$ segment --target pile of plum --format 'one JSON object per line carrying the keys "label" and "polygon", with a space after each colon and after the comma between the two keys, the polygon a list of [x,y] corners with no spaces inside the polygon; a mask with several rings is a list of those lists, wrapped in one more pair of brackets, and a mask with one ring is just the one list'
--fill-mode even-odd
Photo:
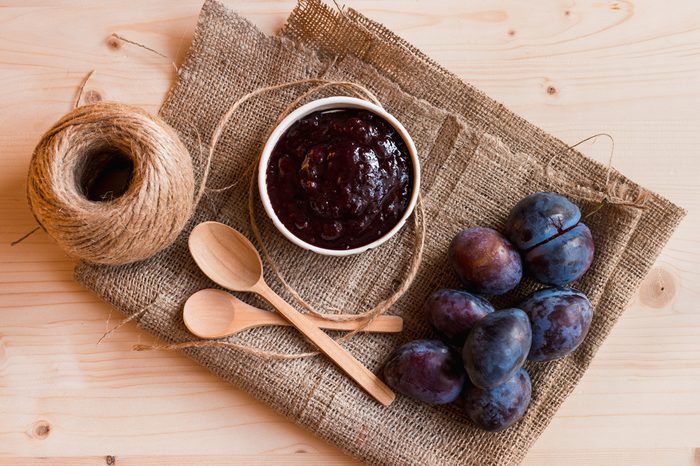
{"label": "pile of plum", "polygon": [[[427,318],[442,340],[413,340],[398,348],[385,363],[383,373],[386,383],[398,392],[430,404],[448,404],[461,398],[467,416],[478,426],[489,431],[502,431],[522,418],[530,402],[532,390],[530,377],[523,367],[526,359],[540,362],[561,358],[576,349],[588,333],[593,313],[592,305],[583,292],[562,286],[581,277],[590,267],[594,253],[593,239],[587,226],[581,222],[580,209],[564,196],[550,192],[539,192],[523,198],[512,210],[506,222],[505,237],[493,229],[476,227],[463,230],[456,235],[449,247],[449,261],[466,290],[441,289],[431,294],[424,305]],[[522,279],[523,269],[534,279],[551,287],[534,292],[513,308],[495,311],[490,302],[478,295],[499,295],[514,289]]]}

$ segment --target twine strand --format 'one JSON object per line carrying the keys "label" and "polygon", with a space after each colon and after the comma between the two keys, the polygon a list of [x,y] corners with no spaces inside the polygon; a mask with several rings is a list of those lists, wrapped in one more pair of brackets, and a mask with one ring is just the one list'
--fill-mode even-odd
{"label": "twine strand", "polygon": [[22,242],[26,239],[28,238],[36,232],[41,229],[41,226],[38,226],[33,229],[16,240],[12,241],[9,246],[14,246]]}
{"label": "twine strand", "polygon": [[245,344],[228,341],[214,340],[201,340],[172,344],[158,345],[136,344],[132,346],[132,351],[172,351],[192,348],[215,347],[234,349],[265,359],[272,360],[292,360],[318,356],[320,352],[311,352],[291,354],[262,350],[255,348]]}
{"label": "twine strand", "polygon": [[76,98],[73,107],[74,110],[80,106],[80,102],[84,91],[84,89],[88,82],[94,74],[95,70],[92,70],[88,72],[88,73],[83,79],[80,84],[78,90]]}
{"label": "twine strand", "polygon": [[131,44],[144,49],[170,61],[170,65],[171,64],[176,74],[178,74],[179,70],[177,66],[173,60],[166,55],[150,47],[135,41],[126,38],[116,33],[112,33],[110,37],[113,37],[124,42]]}
{"label": "twine strand", "polygon": [[[133,320],[138,318],[145,314],[153,305],[150,305],[121,320],[113,327],[104,333],[99,339],[96,344],[98,345],[105,339],[125,325]],[[108,316],[107,322],[109,322],[111,315],[111,310]]]}
{"label": "twine strand", "polygon": [[[274,129],[279,123],[285,117],[302,101],[312,93],[331,86],[336,86],[350,90],[357,96],[361,96],[358,91],[364,93],[367,99],[380,106],[379,101],[373,93],[361,85],[347,81],[336,81],[318,78],[310,78],[258,88],[242,96],[230,106],[228,110],[222,117],[213,132],[210,144],[209,154],[205,167],[205,172],[203,186],[206,184],[206,178],[208,175],[211,163],[213,159],[216,146],[224,129],[235,112],[246,102],[254,97],[269,92],[299,86],[306,84],[315,84],[317,87],[307,91],[286,107],[267,133],[264,139],[266,140]],[[220,188],[206,188],[207,191],[217,193],[226,191],[238,185],[238,181]],[[261,154],[259,154],[255,161],[248,168],[248,170],[254,170]]]}
{"label": "twine strand", "polygon": [[615,140],[609,133],[601,132],[585,138],[572,145],[566,147],[565,150],[554,155],[546,162],[544,169],[545,173],[550,179],[555,180],[559,178],[551,172],[551,165],[557,158],[567,153],[582,144],[590,140],[603,136],[608,138],[611,142],[610,153],[607,166],[604,185],[602,189],[596,189],[601,195],[593,199],[582,196],[583,199],[598,203],[592,212],[586,215],[586,218],[594,214],[600,210],[607,204],[630,207],[642,210],[646,209],[646,203],[650,197],[650,193],[644,189],[640,189],[635,198],[631,199],[626,199],[627,192],[616,192],[622,188],[615,183],[611,183],[611,179],[613,170],[612,164],[615,151]]}

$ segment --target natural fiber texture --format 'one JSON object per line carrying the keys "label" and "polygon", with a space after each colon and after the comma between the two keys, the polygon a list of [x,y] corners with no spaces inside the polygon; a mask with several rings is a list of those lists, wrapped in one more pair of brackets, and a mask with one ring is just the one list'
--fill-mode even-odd
{"label": "natural fiber texture", "polygon": [[[76,108],[61,119],[42,137],[33,154],[29,168],[27,194],[30,206],[38,222],[70,256],[103,264],[123,264],[145,259],[173,243],[193,212],[194,174],[190,155],[173,129],[161,119],[138,108],[116,103],[101,102]],[[131,160],[133,167],[126,191],[120,196],[103,200],[89,200],[79,179],[96,164],[105,163],[104,155]]]}
{"label": "natural fiber texture", "polygon": [[[684,213],[681,209],[613,171],[608,182],[606,167],[589,159],[519,117],[443,69],[386,29],[350,9],[342,14],[314,0],[303,0],[293,12],[280,37],[269,37],[213,0],[205,3],[186,63],[160,114],[176,129],[193,155],[197,180],[203,175],[206,158],[197,150],[198,140],[209,141],[221,117],[236,99],[261,87],[297,80],[318,78],[356,82],[370,89],[388,110],[405,125],[415,141],[421,160],[426,232],[423,262],[412,286],[388,312],[403,316],[406,330],[400,335],[357,335],[343,345],[368,367],[376,371],[391,351],[406,340],[432,336],[421,308],[426,296],[437,288],[459,286],[446,261],[447,244],[458,229],[478,225],[501,228],[509,208],[524,196],[538,190],[560,190],[580,205],[585,215],[594,211],[602,199],[635,203],[639,196],[647,196],[644,208],[608,203],[587,218],[598,248],[593,268],[575,285],[587,293],[596,309],[589,335],[576,352],[560,361],[527,365],[533,381],[533,401],[522,422],[501,433],[487,433],[474,428],[457,405],[429,406],[401,396],[387,409],[376,404],[323,357],[274,361],[242,353],[236,344],[254,345],[259,350],[292,353],[312,350],[295,331],[287,328],[259,328],[222,340],[227,346],[182,348],[189,356],[317,434],[370,464],[511,464],[519,462],[580,378]],[[143,262],[117,267],[79,264],[76,279],[129,316],[142,311],[138,324],[173,345],[192,341],[181,320],[181,305],[193,291],[212,285],[199,271],[187,252],[186,238],[193,225],[204,220],[220,220],[252,237],[247,210],[249,168],[276,117],[304,90],[284,89],[254,98],[242,105],[222,132],[215,152],[208,186],[234,186],[203,198],[186,229],[172,247]],[[359,313],[390,294],[409,265],[414,232],[408,227],[380,248],[356,256],[341,258],[316,255],[290,244],[259,214],[260,235],[286,279],[313,307]],[[499,306],[511,305],[538,286],[527,280],[513,292],[497,300]],[[286,298],[292,298],[268,272],[266,280]]]}

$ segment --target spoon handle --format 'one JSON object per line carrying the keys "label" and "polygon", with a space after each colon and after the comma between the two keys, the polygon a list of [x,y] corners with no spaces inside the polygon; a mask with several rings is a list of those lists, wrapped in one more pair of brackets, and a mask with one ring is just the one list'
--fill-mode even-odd
{"label": "spoon handle", "polygon": [[[235,308],[233,321],[227,333],[223,335],[209,336],[203,338],[218,338],[230,335],[246,329],[263,326],[292,326],[291,322],[285,319],[281,314],[264,310],[240,301]],[[397,333],[403,331],[403,320],[400,316],[388,315],[380,315],[361,330],[362,332],[385,333]],[[356,330],[364,321],[360,319],[337,321],[327,319],[311,314],[303,315],[313,324],[322,329],[348,331]],[[205,315],[203,311],[197,318],[202,319]],[[208,307],[206,311],[211,311],[212,307]],[[352,315],[341,315],[345,317],[352,317]]]}
{"label": "spoon handle", "polygon": [[385,406],[391,405],[396,395],[382,381],[335,341],[280,297],[261,280],[254,290],[272,305],[305,336],[338,366],[342,370],[380,403]]}

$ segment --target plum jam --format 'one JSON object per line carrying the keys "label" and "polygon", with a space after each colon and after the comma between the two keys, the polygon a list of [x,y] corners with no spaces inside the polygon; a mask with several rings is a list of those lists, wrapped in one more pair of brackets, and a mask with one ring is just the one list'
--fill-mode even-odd
{"label": "plum jam", "polygon": [[383,118],[366,110],[343,109],[315,112],[294,123],[280,138],[271,154],[267,168],[267,191],[273,208],[279,219],[292,234],[308,243],[325,249],[342,250],[364,246],[382,237],[396,225],[407,209],[412,192],[412,165],[406,144],[398,132]]}

